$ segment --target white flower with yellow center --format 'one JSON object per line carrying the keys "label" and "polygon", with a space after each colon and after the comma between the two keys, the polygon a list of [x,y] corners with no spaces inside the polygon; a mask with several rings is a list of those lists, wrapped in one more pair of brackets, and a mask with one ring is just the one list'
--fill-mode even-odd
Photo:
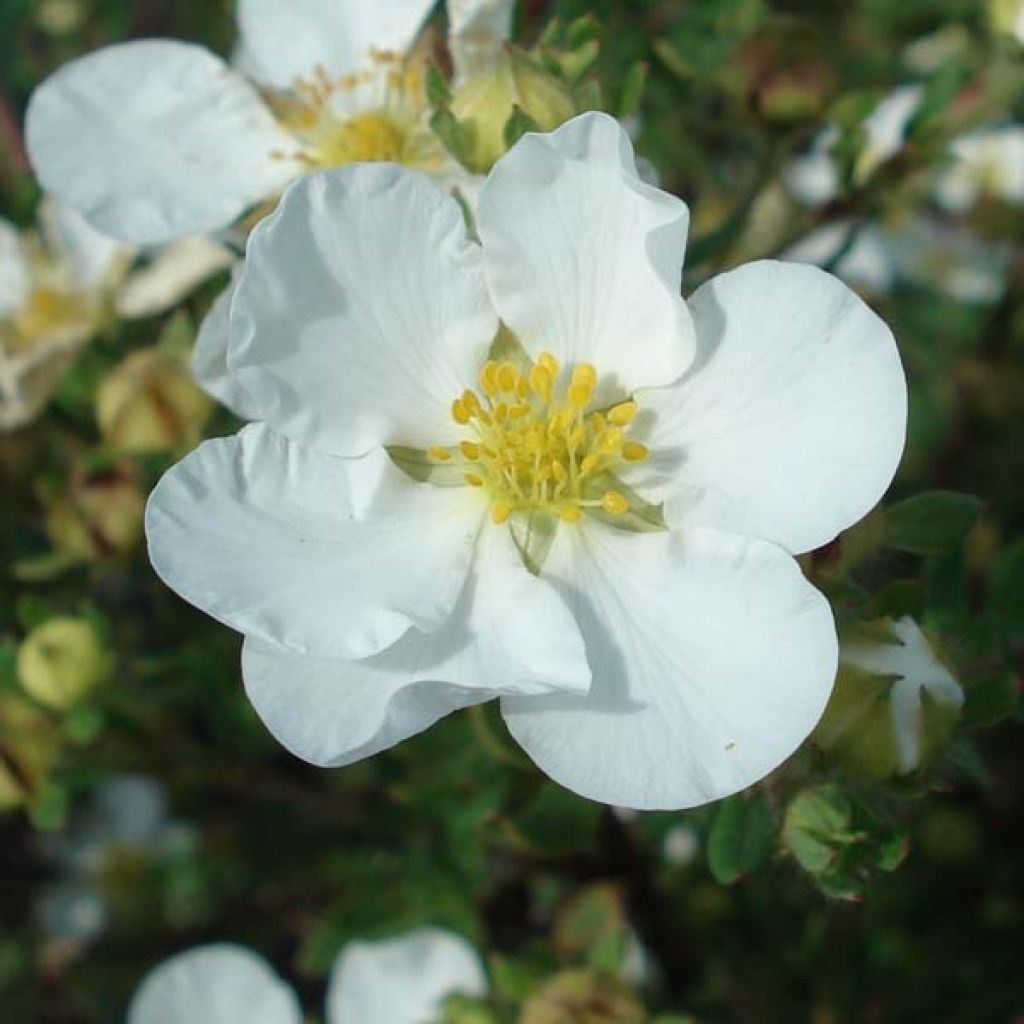
{"label": "white flower with yellow center", "polygon": [[10,430],[26,424],[40,412],[76,351],[112,317],[145,317],[166,310],[200,282],[232,262],[227,250],[202,237],[186,238],[151,255],[148,266],[132,270],[138,252],[93,230],[74,210],[48,197],[39,210],[39,230],[22,232],[0,219],[0,430]]}
{"label": "white flower with yellow center", "polygon": [[[342,949],[333,966],[327,993],[326,1024],[429,1024],[439,1016],[445,999],[452,995],[482,996],[488,987],[478,956],[460,936],[436,928],[423,927],[392,939],[373,942],[353,942]],[[304,1017],[296,995],[262,958],[240,945],[214,944],[196,947],[168,958],[146,976],[133,998],[127,1014],[127,1024],[302,1024]]]}
{"label": "white flower with yellow center", "polygon": [[321,173],[295,185],[251,237],[246,265],[223,314],[231,330],[225,370],[258,423],[202,446],[166,474],[149,501],[147,527],[152,562],[165,582],[199,607],[245,634],[243,674],[248,694],[269,727],[295,754],[321,765],[346,765],[418,732],[454,709],[499,695],[510,731],[543,770],[580,795],[637,808],[685,807],[721,797],[762,778],[793,751],[817,721],[833,683],[838,647],[829,604],[804,579],[792,554],[821,546],[873,507],[893,475],[904,441],[907,392],[896,348],[887,327],[843,284],[816,268],[767,262],[749,265],[710,281],[686,304],[679,295],[688,213],[683,202],[639,180],[624,130],[608,116],[587,113],[548,135],[528,134],[497,164],[482,191],[477,220],[480,244],[468,237],[458,203],[426,177],[394,166],[366,165]]}
{"label": "white flower with yellow center", "polygon": [[[238,71],[202,47],[171,40],[141,40],[106,48],[67,64],[36,90],[27,112],[26,140],[34,168],[42,184],[77,208],[97,229],[138,244],[152,244],[190,233],[209,233],[229,226],[250,208],[272,201],[289,181],[312,170],[359,161],[393,161],[448,178],[457,170],[430,129],[425,88],[426,54],[411,52],[417,35],[435,0],[238,0]],[[487,0],[463,0],[463,21]]]}

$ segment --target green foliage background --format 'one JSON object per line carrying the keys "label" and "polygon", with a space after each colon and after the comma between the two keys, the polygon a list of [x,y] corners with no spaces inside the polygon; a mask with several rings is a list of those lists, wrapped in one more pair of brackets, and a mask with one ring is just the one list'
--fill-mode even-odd
{"label": "green foliage background", "polygon": [[[54,566],[45,495],[65,490],[76,472],[101,483],[125,479],[142,494],[173,456],[121,457],[96,429],[95,388],[128,353],[153,344],[170,320],[117,327],[85,350],[40,421],[0,440],[0,692],[18,691],[17,650],[29,630],[57,615],[85,616],[95,626],[113,666],[105,682],[67,712],[45,715],[60,756],[0,823],[0,1019],[72,1024],[117,1020],[142,973],[171,951],[214,938],[245,942],[271,959],[318,1013],[327,969],[344,940],[392,934],[427,920],[464,932],[488,959],[496,996],[486,1008],[452,1007],[452,1020],[514,1021],[545,980],[570,967],[615,973],[636,936],[646,952],[647,980],[635,985],[640,1021],[1011,1022],[1022,1015],[1024,768],[1017,694],[1024,653],[1024,273],[1020,213],[981,210],[969,227],[988,244],[1013,244],[1006,296],[991,305],[965,305],[922,283],[900,285],[875,303],[898,337],[912,390],[909,449],[887,508],[804,566],[847,621],[913,610],[941,637],[968,695],[955,735],[925,771],[901,782],[871,782],[809,746],[753,793],[688,813],[621,816],[573,797],[539,775],[508,738],[493,708],[459,714],[395,749],[349,769],[320,772],[291,758],[267,735],[240,690],[237,637],[173,597],[151,574],[139,537],[70,567]],[[564,0],[520,5],[520,38],[532,41],[549,18],[591,16],[601,29],[596,69],[607,110],[639,108],[638,149],[695,211],[686,289],[738,260],[776,253],[821,222],[891,218],[928,206],[926,182],[950,137],[971,124],[1024,117],[1022,48],[992,31],[984,5],[970,0],[776,0]],[[112,41],[146,34],[189,38],[228,54],[234,33],[230,3],[99,0],[70,4],[0,0],[0,216],[28,225],[38,196],[19,149],[18,127],[30,89],[64,60]],[[156,854],[111,855],[88,880],[110,909],[103,933],[87,941],[53,934],[39,908],[63,870],[47,852],[106,779],[141,772],[165,785],[174,819],[190,824],[189,839]],[[872,102],[914,76],[926,83],[926,103],[902,155],[819,211],[790,210],[778,235],[758,238],[759,205],[787,162],[835,118],[849,143]],[[927,75],[909,73],[903,47],[941,28],[961,32],[961,48]],[[222,282],[212,282],[189,299],[173,330],[197,323]],[[228,433],[232,418],[220,410],[206,431]],[[668,850],[696,841],[694,856],[665,857]]]}

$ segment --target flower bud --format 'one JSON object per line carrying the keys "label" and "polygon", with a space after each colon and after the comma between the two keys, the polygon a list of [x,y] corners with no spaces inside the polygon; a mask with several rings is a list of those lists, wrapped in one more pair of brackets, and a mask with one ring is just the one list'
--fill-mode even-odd
{"label": "flower bud", "polygon": [[139,454],[164,451],[179,452],[195,446],[201,438],[203,428],[213,408],[211,400],[194,384],[185,354],[152,348],[129,355],[100,385],[97,397],[97,416],[101,433],[110,446],[120,452]]}
{"label": "flower bud", "polygon": [[912,618],[905,617],[896,621],[885,619],[862,624],[842,637],[839,670],[836,685],[825,713],[814,734],[814,742],[852,772],[875,779],[908,774],[921,767],[949,740],[963,702],[963,691],[937,647]]}
{"label": "flower bud", "polygon": [[86,620],[69,617],[59,617],[50,620],[32,630],[22,643],[18,651],[17,668],[19,681],[23,689],[38,702],[56,711],[62,711],[72,706],[104,679],[108,670],[108,659],[94,628]]}
{"label": "flower bud", "polygon": [[575,107],[568,89],[560,80],[521,54],[511,51],[491,71],[471,79],[454,94],[451,109],[453,114],[467,132],[465,160],[472,169],[481,172],[488,170],[506,151],[505,126],[517,107],[533,121],[541,131],[551,131],[574,115]]}
{"label": "flower bud", "polygon": [[611,976],[595,974],[585,969],[560,973],[543,985],[524,1005],[519,1024],[643,1024],[645,1012],[632,990],[621,981]]}

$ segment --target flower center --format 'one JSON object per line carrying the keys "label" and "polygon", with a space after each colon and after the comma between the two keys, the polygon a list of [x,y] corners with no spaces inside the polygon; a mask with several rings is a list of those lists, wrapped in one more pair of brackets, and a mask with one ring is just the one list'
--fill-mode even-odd
{"label": "flower center", "polygon": [[623,463],[638,463],[649,457],[647,447],[625,436],[638,408],[631,399],[601,411],[588,411],[599,380],[595,368],[587,363],[577,364],[562,387],[558,385],[560,368],[554,356],[545,351],[526,374],[510,362],[487,361],[479,376],[479,391],[467,390],[452,402],[452,418],[471,435],[455,448],[433,447],[426,454],[437,463],[462,462],[466,484],[486,490],[491,498],[491,519],[502,524],[515,512],[545,509],[567,523],[577,522],[590,507],[619,517],[629,511],[629,501],[620,490],[605,485],[609,473]]}
{"label": "flower center", "polygon": [[288,96],[274,98],[280,121],[302,146],[301,158],[316,168],[336,167],[356,162],[395,162],[429,171],[438,168],[443,161],[443,150],[427,126],[423,62],[414,58],[406,60],[396,54],[374,51],[367,69],[359,73],[333,79],[319,66],[311,79],[298,79]]}
{"label": "flower center", "polygon": [[92,312],[88,300],[83,296],[43,286],[36,286],[11,321],[13,332],[5,339],[9,347],[15,350],[29,345],[39,339],[53,336],[90,318]]}

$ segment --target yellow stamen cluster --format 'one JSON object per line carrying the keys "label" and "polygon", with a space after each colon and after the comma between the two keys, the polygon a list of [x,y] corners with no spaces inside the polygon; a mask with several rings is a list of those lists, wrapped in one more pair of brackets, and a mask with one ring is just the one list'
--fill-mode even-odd
{"label": "yellow stamen cluster", "polygon": [[452,419],[473,434],[455,449],[431,448],[427,455],[439,462],[462,461],[466,484],[488,490],[492,501],[491,516],[494,523],[503,523],[516,511],[546,508],[566,523],[578,522],[587,507],[600,508],[611,515],[624,515],[629,509],[628,499],[616,489],[594,494],[594,479],[622,462],[641,462],[649,455],[644,445],[625,437],[638,409],[633,401],[626,401],[604,411],[589,411],[597,385],[597,372],[591,364],[578,363],[560,389],[560,367],[552,354],[543,352],[527,374],[509,362],[488,361],[480,372],[479,391],[467,390],[452,403]]}
{"label": "yellow stamen cluster", "polygon": [[442,158],[442,148],[425,123],[426,110],[423,61],[414,58],[407,60],[393,52],[373,51],[369,68],[356,74],[333,78],[319,65],[311,78],[297,80],[289,97],[276,99],[280,121],[303,147],[298,157],[316,168],[339,166],[356,162],[388,161],[428,170],[436,169]]}

